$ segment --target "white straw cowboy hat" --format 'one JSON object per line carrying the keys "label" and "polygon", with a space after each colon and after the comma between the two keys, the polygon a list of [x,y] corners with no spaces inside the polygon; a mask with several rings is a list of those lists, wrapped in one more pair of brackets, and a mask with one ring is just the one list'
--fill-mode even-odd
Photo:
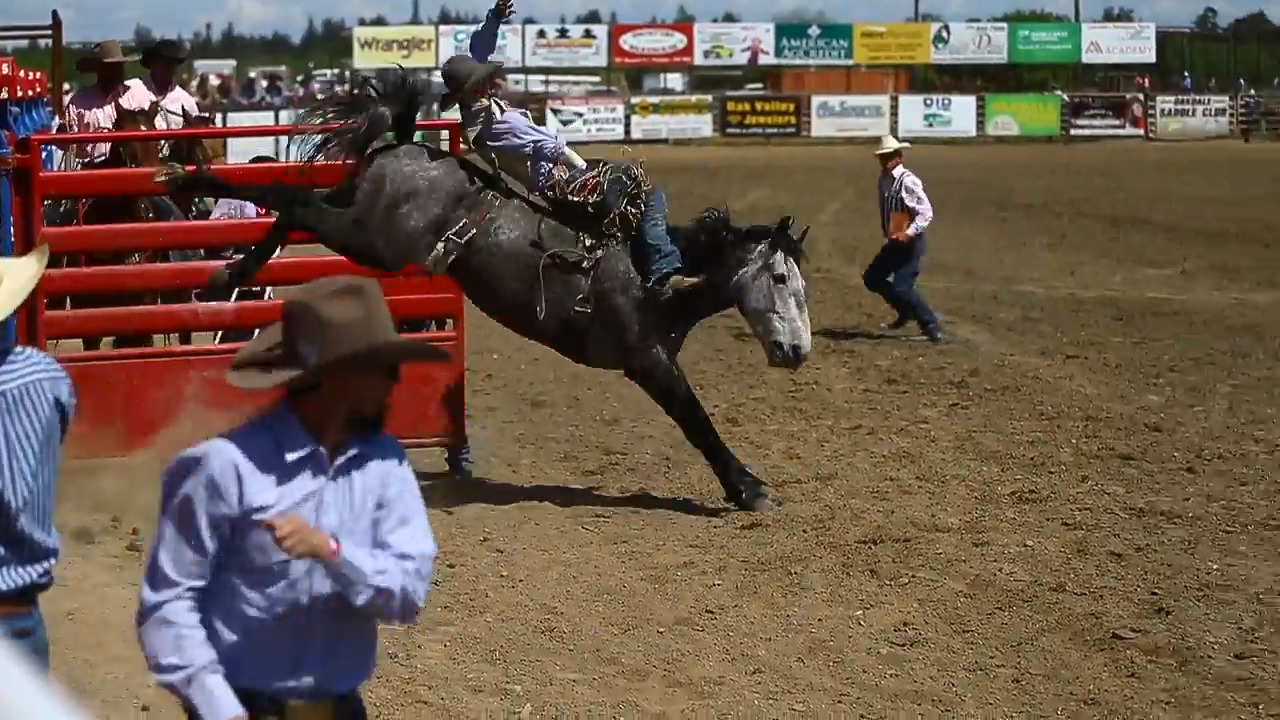
{"label": "white straw cowboy hat", "polygon": [[449,360],[448,353],[424,341],[406,339],[400,336],[377,280],[365,277],[335,276],[316,280],[299,287],[295,295],[283,303],[282,320],[263,329],[237,353],[226,376],[227,384],[244,389],[262,389],[279,387],[312,378],[317,373],[330,370],[374,368],[412,362]]}
{"label": "white straw cowboy hat", "polygon": [[875,155],[879,155],[897,152],[911,147],[910,142],[902,142],[891,135],[885,135],[881,137],[879,146],[874,152]]}
{"label": "white straw cowboy hat", "polygon": [[48,262],[50,253],[47,244],[38,247],[24,256],[12,258],[0,258],[0,320],[6,318],[18,309],[32,292],[38,283]]}

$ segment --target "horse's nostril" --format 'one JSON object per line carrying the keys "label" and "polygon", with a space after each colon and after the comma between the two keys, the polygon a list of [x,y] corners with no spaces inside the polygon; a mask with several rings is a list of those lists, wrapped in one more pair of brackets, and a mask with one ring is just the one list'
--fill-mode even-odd
{"label": "horse's nostril", "polygon": [[801,346],[799,344],[793,343],[788,348],[790,355],[793,359],[800,359],[803,354]]}

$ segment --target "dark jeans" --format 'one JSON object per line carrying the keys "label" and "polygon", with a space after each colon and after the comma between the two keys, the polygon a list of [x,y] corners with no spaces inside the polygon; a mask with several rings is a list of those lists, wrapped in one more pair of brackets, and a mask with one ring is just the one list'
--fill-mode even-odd
{"label": "dark jeans", "polygon": [[[284,703],[256,691],[235,690],[236,695],[248,713],[248,720],[283,720]],[[342,697],[338,702],[337,720],[368,720],[367,710],[360,695],[356,693]],[[185,710],[188,720],[204,720],[193,709],[187,708]]]}
{"label": "dark jeans", "polygon": [[[640,220],[639,231],[630,239],[629,250],[632,263],[646,284],[658,286],[680,270],[683,264],[680,252],[670,238],[668,231],[667,214],[668,207],[666,193],[658,186],[653,186],[646,200]],[[606,187],[605,204],[611,211],[619,206],[621,195],[627,187],[627,179],[618,173],[610,178]],[[570,178],[587,171],[577,170],[570,174]]]}
{"label": "dark jeans", "polygon": [[48,634],[38,605],[26,611],[9,614],[0,614],[0,633],[14,642],[24,651],[40,670],[47,673],[50,666],[50,652]]}
{"label": "dark jeans", "polygon": [[902,317],[916,321],[924,332],[936,331],[939,327],[938,319],[915,287],[926,246],[926,239],[923,234],[909,242],[887,241],[864,271],[863,280],[867,289],[878,294]]}

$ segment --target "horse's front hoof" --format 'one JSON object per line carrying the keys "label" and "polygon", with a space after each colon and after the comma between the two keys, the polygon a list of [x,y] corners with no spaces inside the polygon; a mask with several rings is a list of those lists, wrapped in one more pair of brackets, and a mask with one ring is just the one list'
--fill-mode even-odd
{"label": "horse's front hoof", "polygon": [[744,503],[740,505],[741,509],[752,512],[767,513],[776,509],[777,507],[769,497],[762,495],[754,498],[750,498]]}

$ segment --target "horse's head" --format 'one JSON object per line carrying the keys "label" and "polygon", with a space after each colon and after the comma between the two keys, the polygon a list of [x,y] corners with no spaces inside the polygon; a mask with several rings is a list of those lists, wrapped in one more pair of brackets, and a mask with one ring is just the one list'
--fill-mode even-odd
{"label": "horse's head", "polygon": [[[132,167],[152,167],[160,165],[160,141],[131,141],[113,143],[113,152],[118,152],[124,165]],[[116,120],[112,129],[122,131],[154,130],[157,126],[157,118],[161,108],[157,101],[152,101],[148,108],[134,109],[126,109],[117,100],[114,105]]]}
{"label": "horse's head", "polygon": [[[181,165],[192,165],[205,166],[213,164],[225,158],[225,140],[218,138],[185,138],[170,141],[167,161]],[[183,128],[209,128],[217,126],[214,114],[190,114],[184,107],[182,111]]]}
{"label": "horse's head", "polygon": [[706,276],[708,291],[723,295],[732,305],[736,305],[764,350],[771,366],[796,369],[805,361],[812,348],[811,329],[805,294],[805,283],[799,267],[808,230],[807,226],[798,236],[793,234],[794,218],[786,215],[775,225],[732,226],[727,211],[711,209],[704,213],[693,225],[694,232],[702,237],[685,248],[686,264]]}

